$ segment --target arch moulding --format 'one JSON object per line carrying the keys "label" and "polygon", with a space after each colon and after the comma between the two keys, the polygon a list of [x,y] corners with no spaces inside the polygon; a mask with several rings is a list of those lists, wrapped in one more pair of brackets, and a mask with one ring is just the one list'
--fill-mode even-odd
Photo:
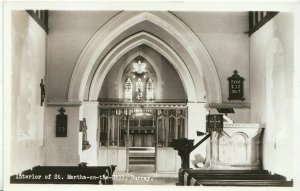
{"label": "arch moulding", "polygon": [[[184,88],[188,98],[188,100],[196,100],[196,91],[195,93],[196,88],[194,84],[193,80],[188,69],[185,64],[172,48],[165,43],[161,40],[154,36],[148,33],[144,32],[139,33],[134,35],[126,39],[119,44],[112,50],[109,53],[100,64],[95,73],[91,86],[89,96],[90,100],[97,100],[102,85],[104,81],[105,77],[115,62],[125,54],[129,51],[141,45],[146,45],[156,50],[172,63],[180,78],[183,83]],[[201,89],[205,89],[203,84]]]}
{"label": "arch moulding", "polygon": [[[105,76],[111,67],[111,64],[107,63],[107,56],[99,62],[100,54],[123,32],[140,23],[146,21],[150,22],[158,27],[173,38],[177,40],[185,50],[176,49],[176,52],[165,43],[164,49],[169,49],[169,53],[165,51],[163,55],[173,64],[179,75],[183,83],[189,102],[197,102],[222,103],[222,98],[220,84],[218,76],[214,65],[207,51],[198,37],[179,19],[174,15],[168,12],[121,12],[104,25],[90,40],[82,52],[77,62],[72,75],[68,95],[68,101],[84,101],[85,94],[89,93],[88,100],[96,100]],[[153,41],[141,40],[138,42],[132,43],[133,47],[143,44],[153,45]],[[179,53],[186,51],[192,60],[191,62],[185,62]],[[92,82],[87,82],[93,77]],[[98,76],[101,71],[100,79]]]}

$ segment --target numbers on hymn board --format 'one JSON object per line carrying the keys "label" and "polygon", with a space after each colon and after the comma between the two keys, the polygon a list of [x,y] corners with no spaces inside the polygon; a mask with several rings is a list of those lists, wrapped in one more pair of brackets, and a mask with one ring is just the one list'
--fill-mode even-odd
{"label": "numbers on hymn board", "polygon": [[237,70],[235,70],[233,75],[232,76],[228,78],[229,84],[229,95],[228,100],[242,100],[242,102],[245,98],[243,96],[243,84],[244,78],[239,76]]}
{"label": "numbers on hymn board", "polygon": [[231,92],[234,94],[241,93],[241,84],[240,86],[241,82],[240,80],[232,80],[230,81],[231,85]]}

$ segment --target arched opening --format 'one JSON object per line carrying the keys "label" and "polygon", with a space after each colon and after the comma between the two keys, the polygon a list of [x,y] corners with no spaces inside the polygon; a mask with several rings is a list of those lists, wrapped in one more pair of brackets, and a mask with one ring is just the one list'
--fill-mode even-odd
{"label": "arched opening", "polygon": [[[185,67],[185,70],[178,70],[179,76],[189,76],[189,78],[182,78],[185,87],[188,95],[188,101],[193,102],[202,101],[221,103],[222,98],[220,85],[217,73],[213,63],[207,51],[197,36],[183,23],[172,14],[168,12],[122,12],[113,18],[93,36],[81,54],[78,60],[71,79],[68,97],[69,101],[93,100],[95,95],[86,93],[94,90],[92,84],[93,76],[97,76],[96,71],[98,67],[103,67],[103,60],[111,49],[122,40],[142,29],[153,33],[160,39],[164,39],[171,50],[176,50],[176,54],[167,53],[166,58],[177,55],[182,62],[170,62],[179,65],[174,68]],[[103,80],[97,81],[100,88]],[[103,77],[108,71],[106,69],[106,73],[102,73]],[[99,93],[99,87],[97,89]]]}
{"label": "arched opening", "polygon": [[[124,76],[124,72],[126,73],[130,73],[129,68],[133,69],[133,64],[137,62],[139,58],[147,64],[147,72],[152,78],[155,88],[154,95],[156,99],[152,101],[163,101],[168,102],[179,101],[186,102],[187,98],[185,89],[179,76],[177,72],[170,62],[162,55],[157,51],[150,47],[145,45],[141,45],[131,50],[118,59],[120,60],[115,62],[106,76],[103,82],[100,93],[98,99],[102,101],[109,98],[113,98],[111,100],[119,99],[120,100],[124,99],[124,82],[125,78],[130,77],[130,81],[133,83],[137,80],[136,76],[141,74],[129,74]],[[147,75],[142,77],[147,77]]]}
{"label": "arched opening", "polygon": [[[158,52],[170,62],[176,70],[182,82],[187,93],[188,100],[195,100],[197,96],[196,95],[196,91],[195,84],[186,65],[176,52],[169,46],[161,40],[153,35],[145,32],[141,32],[131,36],[120,43],[111,50],[102,61],[98,67],[93,77],[89,93],[89,100],[96,100],[97,98],[105,77],[111,68],[114,64],[118,60],[129,51],[139,46],[144,45],[150,47]],[[201,90],[204,94],[205,90],[203,86],[203,81],[199,82],[203,88]],[[203,101],[205,100],[203,97]]]}
{"label": "arched opening", "polygon": [[[99,152],[103,155],[105,151],[115,150],[118,156],[128,153],[126,157],[127,164],[121,168],[119,163],[117,170],[131,172],[136,172],[140,167],[145,172],[161,171],[162,169],[174,171],[178,168],[175,163],[169,163],[172,165],[163,165],[156,160],[168,150],[171,154],[175,152],[172,146],[173,139],[182,138],[187,138],[187,122],[186,93],[178,73],[171,63],[158,51],[144,44],[142,44],[125,53],[112,65],[104,80],[99,94],[100,110],[100,139]],[[177,156],[172,156],[174,162]],[[174,104],[174,98],[182,98],[176,99],[176,103]],[[175,104],[181,105],[179,108]],[[180,99],[181,103],[177,103]]]}
{"label": "arched opening", "polygon": [[[99,165],[117,164],[119,171],[128,171],[130,162],[130,148],[134,145],[155,147],[155,170],[163,172],[177,171],[180,166],[178,157],[172,146],[172,139],[191,137],[195,129],[187,130],[188,121],[205,124],[205,118],[199,118],[200,114],[205,113],[202,103],[222,103],[221,90],[218,77],[213,63],[206,50],[197,36],[183,23],[170,13],[166,12],[122,12],[113,18],[93,36],[81,54],[74,69],[71,80],[68,97],[69,101],[97,101],[105,84],[105,79],[116,63],[122,61],[123,65],[118,74],[122,74],[135,58],[134,54],[141,55],[153,68],[157,75],[157,84],[163,81],[162,74],[156,73],[161,69],[158,63],[162,61],[169,64],[177,77],[177,82],[172,83],[180,86],[182,97],[186,98],[184,102],[158,103],[137,103],[127,104],[116,102],[104,103],[100,102],[99,109],[99,123],[100,141],[98,138],[98,157]],[[115,86],[106,87],[114,93],[117,99],[124,98],[125,79],[118,75]],[[137,83],[127,77],[128,83],[128,95],[131,93],[133,99],[133,87]],[[158,52],[162,59],[149,55],[150,49],[154,52]],[[155,98],[166,96],[162,90],[159,95],[159,91],[155,93]],[[140,47],[147,47],[148,51],[136,51]],[[164,159],[167,154],[171,159],[166,163]],[[188,107],[187,103],[198,103]],[[188,114],[187,109],[193,111]],[[114,160],[111,156],[117,156]]]}

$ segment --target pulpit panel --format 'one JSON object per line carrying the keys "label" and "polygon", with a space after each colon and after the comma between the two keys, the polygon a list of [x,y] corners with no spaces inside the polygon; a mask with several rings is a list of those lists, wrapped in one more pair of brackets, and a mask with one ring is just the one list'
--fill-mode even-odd
{"label": "pulpit panel", "polygon": [[232,157],[230,150],[231,152],[231,146],[230,137],[227,135],[225,135],[221,137],[219,143],[219,158],[220,162],[224,162],[227,163],[231,161],[231,155]]}
{"label": "pulpit panel", "polygon": [[244,136],[240,133],[235,133],[231,139],[232,155],[231,162],[237,164],[246,164],[247,160],[246,162],[247,157],[246,146],[247,146],[246,141],[247,137],[244,135]]}
{"label": "pulpit panel", "polygon": [[212,132],[212,134],[209,149],[206,151],[211,154],[206,156],[212,156],[207,159],[207,163],[206,167],[209,169],[261,169],[261,134],[263,129],[257,124],[240,124],[236,124],[224,125],[224,128],[222,132]]}

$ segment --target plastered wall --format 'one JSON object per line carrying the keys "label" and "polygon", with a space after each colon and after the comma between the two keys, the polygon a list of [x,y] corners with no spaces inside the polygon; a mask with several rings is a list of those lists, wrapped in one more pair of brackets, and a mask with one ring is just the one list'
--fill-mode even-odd
{"label": "plastered wall", "polygon": [[248,35],[244,33],[248,30],[248,12],[173,12],[179,18],[197,35],[204,45],[213,61],[215,65],[220,82],[223,102],[228,102],[228,83],[227,78],[231,76],[234,70],[238,70],[240,75],[245,78],[244,87],[244,92],[245,102],[249,102],[250,97],[249,92],[249,40]]}
{"label": "plastered wall", "polygon": [[64,11],[50,11],[48,24],[50,29],[48,34],[47,59],[47,70],[48,88],[49,90],[47,95],[49,100],[54,101],[66,101],[71,77],[77,60],[81,52],[95,32],[117,13],[113,11]]}
{"label": "plastered wall", "polygon": [[266,124],[264,135],[263,150],[263,167],[271,171],[291,178],[293,177],[292,162],[293,158],[292,155],[293,141],[292,137],[293,133],[293,93],[294,43],[294,31],[293,14],[283,12],[278,14],[270,21],[256,32],[250,38],[250,75],[251,83],[250,87],[251,91],[251,122]]}
{"label": "plastered wall", "polygon": [[33,167],[34,166],[44,164],[43,133],[44,119],[44,108],[40,104],[41,96],[40,83],[42,78],[44,80],[45,72],[46,34],[42,28],[32,19],[26,11],[14,11],[12,14],[12,74],[12,90],[11,94],[12,98],[11,129],[11,174],[15,174]]}
{"label": "plastered wall", "polygon": [[[79,132],[79,121],[80,111],[79,106],[64,106],[55,105],[53,106],[48,106],[45,112],[47,117],[45,123],[45,142],[46,156],[45,165],[50,166],[76,166],[80,163],[80,159],[79,154],[81,151],[81,139],[80,135],[83,136]],[[64,114],[68,116],[67,137],[56,137],[56,115],[58,115],[61,107],[65,108],[65,112]]]}

